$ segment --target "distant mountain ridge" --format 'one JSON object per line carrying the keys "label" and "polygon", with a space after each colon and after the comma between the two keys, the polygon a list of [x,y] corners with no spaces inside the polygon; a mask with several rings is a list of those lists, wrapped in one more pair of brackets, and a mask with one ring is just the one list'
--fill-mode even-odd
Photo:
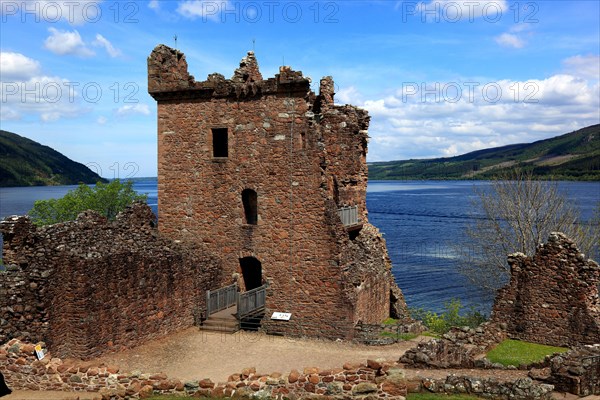
{"label": "distant mountain ridge", "polygon": [[81,183],[94,184],[100,181],[107,181],[84,165],[70,159],[53,149],[49,147],[11,132],[0,130],[0,187],[23,186],[71,185]]}
{"label": "distant mountain ridge", "polygon": [[489,179],[515,168],[523,168],[531,171],[536,178],[562,180],[584,180],[593,181],[600,180],[600,123],[555,137],[526,144],[516,144],[476,151],[455,157],[428,159],[419,159],[369,163],[369,179],[376,180],[473,179]]}

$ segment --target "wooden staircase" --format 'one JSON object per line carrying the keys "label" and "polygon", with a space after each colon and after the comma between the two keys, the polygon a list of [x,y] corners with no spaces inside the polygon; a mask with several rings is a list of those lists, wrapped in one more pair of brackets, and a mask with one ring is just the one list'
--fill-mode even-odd
{"label": "wooden staircase", "polygon": [[237,332],[240,328],[240,324],[239,320],[235,316],[237,312],[237,306],[233,306],[218,312],[210,315],[208,319],[204,320],[200,326],[200,330],[205,331],[228,333],[233,333]]}

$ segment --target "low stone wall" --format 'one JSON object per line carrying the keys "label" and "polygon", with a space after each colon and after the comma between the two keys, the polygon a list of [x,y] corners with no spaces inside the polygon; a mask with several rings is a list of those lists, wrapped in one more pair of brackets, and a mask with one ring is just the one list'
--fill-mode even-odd
{"label": "low stone wall", "polygon": [[511,382],[502,382],[492,379],[481,379],[474,377],[451,375],[442,379],[417,378],[407,381],[401,364],[374,360],[356,364],[348,363],[337,369],[306,368],[301,371],[294,370],[285,375],[277,372],[267,375],[257,374],[255,368],[249,368],[230,376],[227,382],[217,384],[207,379],[184,382],[162,374],[124,373],[118,367],[80,362],[62,361],[48,353],[44,359],[38,361],[34,354],[35,345],[12,340],[0,347],[0,369],[12,390],[52,390],[97,392],[106,400],[146,398],[153,394],[164,394],[175,393],[182,396],[195,397],[213,396],[218,397],[231,397],[239,399],[260,398],[282,399],[286,398],[307,399],[323,398],[334,399],[379,399],[403,400],[408,392],[426,391],[440,393],[469,393],[492,398],[518,400],[548,399],[553,386],[536,382],[528,378],[521,378]]}
{"label": "low stone wall", "polygon": [[487,367],[481,356],[506,338],[506,333],[495,324],[485,323],[474,329],[465,328],[453,328],[440,339],[435,339],[428,342],[421,343],[416,347],[407,351],[401,358],[401,362],[412,368],[464,368]]}
{"label": "low stone wall", "polygon": [[356,325],[354,335],[354,341],[360,343],[372,345],[384,345],[398,342],[402,340],[400,335],[407,334],[413,334],[417,335],[423,332],[426,329],[420,321],[405,320],[394,324],[360,324]]}
{"label": "low stone wall", "polygon": [[482,379],[466,376],[460,376],[450,375],[443,379],[424,379],[423,384],[424,388],[431,392],[438,393],[469,394],[496,399],[526,400],[539,399],[550,399],[554,386],[549,384],[536,382],[529,378],[520,378],[512,382],[501,382],[492,378]]}
{"label": "low stone wall", "polygon": [[550,365],[551,376],[547,378],[547,382],[553,384],[559,391],[572,393],[581,396],[594,395],[600,395],[600,343],[592,346],[583,346],[573,349],[566,353],[555,357],[551,360]]}

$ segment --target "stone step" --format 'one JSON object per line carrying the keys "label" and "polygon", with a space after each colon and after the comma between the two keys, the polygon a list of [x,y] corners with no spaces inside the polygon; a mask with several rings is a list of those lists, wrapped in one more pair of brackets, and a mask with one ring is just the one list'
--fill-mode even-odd
{"label": "stone step", "polygon": [[214,332],[230,333],[234,333],[238,331],[239,330],[239,326],[212,325],[202,325],[198,328],[203,331]]}
{"label": "stone step", "polygon": [[203,322],[199,329],[205,331],[226,332],[233,333],[238,331],[240,327],[239,321],[233,317],[229,318],[215,318],[211,317]]}

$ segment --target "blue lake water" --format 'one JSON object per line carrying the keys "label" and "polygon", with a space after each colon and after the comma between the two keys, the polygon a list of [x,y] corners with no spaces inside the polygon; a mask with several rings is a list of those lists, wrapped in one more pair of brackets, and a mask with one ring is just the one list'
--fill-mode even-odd
{"label": "blue lake water", "polygon": [[[371,181],[368,186],[367,201],[370,222],[380,229],[386,239],[393,266],[393,273],[410,307],[419,307],[439,311],[443,308],[443,303],[457,297],[466,306],[472,305],[486,312],[490,311],[490,301],[466,282],[465,278],[457,272],[457,262],[456,245],[461,243],[462,231],[473,219],[481,217],[473,213],[472,201],[475,197],[473,187],[485,188],[490,183],[479,181]],[[76,186],[52,187],[0,188],[0,220],[9,215],[24,214],[31,209],[35,200],[61,197]],[[588,221],[600,199],[600,182],[561,182],[558,187],[580,208],[583,220]],[[134,180],[134,187],[138,192],[148,194],[148,202],[156,214],[157,210],[157,179]]]}

